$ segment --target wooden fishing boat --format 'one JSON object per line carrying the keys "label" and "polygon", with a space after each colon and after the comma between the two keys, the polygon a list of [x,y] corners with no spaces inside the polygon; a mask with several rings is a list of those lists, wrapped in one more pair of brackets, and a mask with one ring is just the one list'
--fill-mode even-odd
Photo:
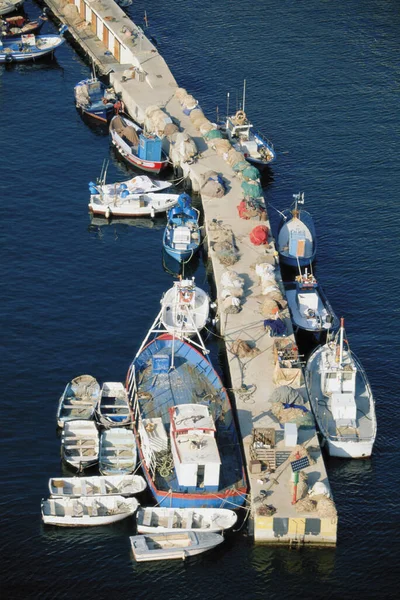
{"label": "wooden fishing boat", "polygon": [[11,13],[15,11],[22,6],[25,0],[0,0],[0,16],[5,15]]}
{"label": "wooden fishing boat", "polygon": [[363,458],[371,455],[376,436],[377,427],[373,394],[365,371],[360,362],[350,348],[345,336],[344,321],[342,318],[340,328],[334,339],[315,349],[307,361],[305,372],[305,379],[310,401],[319,429],[330,455],[343,458]]}
{"label": "wooden fishing boat", "polygon": [[2,18],[0,18],[0,37],[7,38],[19,37],[24,34],[33,33],[37,34],[43,26],[44,22],[48,20],[46,14],[46,10],[45,8],[40,16],[36,19],[31,21],[25,17],[20,15]]}
{"label": "wooden fishing boat", "polygon": [[216,532],[225,530],[233,527],[237,520],[237,516],[235,512],[229,509],[217,508],[192,509],[186,508],[147,507],[145,508],[140,508],[137,513],[137,529],[139,533],[168,533],[192,531],[201,532]]}
{"label": "wooden fishing boat", "polygon": [[170,533],[157,533],[142,535],[131,536],[130,539],[134,559],[138,562],[147,561],[168,560],[179,559],[183,560],[191,556],[197,555],[212,549],[224,541],[223,535],[215,533],[200,533],[189,531],[185,533],[178,532]]}
{"label": "wooden fishing boat", "polygon": [[188,262],[199,249],[201,244],[201,230],[199,222],[200,215],[198,210],[191,206],[191,198],[186,194],[181,194],[178,198],[176,207],[170,209],[167,214],[167,225],[164,232],[163,241],[163,246],[166,253],[179,262]]}
{"label": "wooden fishing boat", "polygon": [[180,279],[174,283],[173,287],[166,291],[161,300],[162,311],[161,316],[161,320],[166,330],[181,339],[185,337],[191,337],[204,328],[209,320],[210,308],[210,300],[208,294],[203,290],[196,286],[194,279]]}
{"label": "wooden fishing boat", "polygon": [[120,475],[133,473],[135,469],[137,460],[137,448],[135,436],[131,430],[123,428],[113,428],[115,429],[106,430],[102,432],[100,439],[99,471],[103,475]]}
{"label": "wooden fishing boat", "polygon": [[138,125],[125,116],[119,115],[115,115],[110,122],[110,132],[113,144],[121,156],[129,163],[133,166],[148,172],[157,173],[168,166],[169,162],[168,158],[162,148],[162,140],[159,136],[147,133]]}
{"label": "wooden fishing boat", "polygon": [[59,497],[42,500],[41,507],[43,522],[47,524],[66,527],[93,526],[98,526],[111,524],[122,520],[134,514],[138,508],[139,504],[136,498],[126,498],[122,496],[108,496],[69,498]]}
{"label": "wooden fishing boat", "polygon": [[108,218],[119,217],[153,217],[165,212],[176,205],[178,201],[179,195],[171,193],[143,193],[137,194],[123,193],[119,196],[97,195],[92,195],[88,206],[91,213]]}
{"label": "wooden fishing boat", "polygon": [[54,477],[49,479],[49,488],[51,496],[55,497],[106,496],[110,495],[131,496],[142,492],[147,486],[146,482],[143,477],[137,475],[125,474],[125,475],[78,477]]}
{"label": "wooden fishing boat", "polygon": [[339,320],[333,310],[322,288],[317,281],[315,277],[306,270],[305,273],[300,273],[294,282],[285,283],[285,287],[287,300],[295,333],[301,330],[311,333],[317,341],[321,341],[328,333],[337,331],[339,327]]}
{"label": "wooden fishing boat", "polygon": [[65,40],[63,34],[67,29],[66,25],[59,29],[60,35],[51,34],[35,36],[34,34],[27,34],[23,35],[19,38],[13,38],[2,41],[0,37],[0,63],[7,63],[28,61],[37,59],[54,52],[54,50],[63,44]]}
{"label": "wooden fishing boat", "polygon": [[63,459],[71,466],[79,471],[81,471],[97,463],[99,458],[99,433],[95,423],[93,421],[81,420],[74,420],[65,422],[61,438],[61,450]]}
{"label": "wooden fishing boat", "polygon": [[[135,430],[142,467],[150,489],[157,503],[163,506],[193,508],[238,508],[244,504],[247,491],[247,482],[233,413],[227,393],[216,371],[204,354],[206,350],[199,335],[198,345],[200,352],[195,346],[195,340],[189,343],[169,333],[160,334],[156,320],[130,366],[127,377],[127,385],[135,416]],[[148,341],[153,334],[155,339]]]}
{"label": "wooden fishing boat", "polygon": [[132,416],[127,393],[124,386],[121,382],[105,382],[102,386],[99,397],[97,409],[97,416],[100,423],[106,428],[113,427],[118,427],[129,425],[132,420]]}
{"label": "wooden fishing boat", "polygon": [[114,105],[118,102],[118,98],[113,87],[108,87],[96,77],[95,73],[90,77],[80,81],[75,85],[74,90],[75,103],[78,110],[87,116],[106,123],[114,116]]}
{"label": "wooden fishing boat", "polygon": [[317,243],[314,223],[311,215],[303,209],[299,209],[299,204],[304,204],[304,193],[294,195],[295,201],[292,207],[281,212],[281,218],[277,232],[277,248],[281,263],[295,268],[306,267],[312,263],[315,259],[317,250]]}
{"label": "wooden fishing boat", "polygon": [[98,403],[100,392],[100,386],[95,378],[89,375],[82,375],[75,378],[67,384],[65,390],[60,398],[57,413],[57,425],[62,428],[65,422],[73,420],[90,420],[94,418],[96,407]]}

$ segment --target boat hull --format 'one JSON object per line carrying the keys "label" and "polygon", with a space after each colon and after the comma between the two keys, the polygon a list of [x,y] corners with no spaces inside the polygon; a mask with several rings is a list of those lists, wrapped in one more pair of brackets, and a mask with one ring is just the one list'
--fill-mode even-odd
{"label": "boat hull", "polygon": [[36,46],[22,50],[19,49],[19,43],[21,38],[12,39],[3,43],[3,48],[0,52],[0,63],[24,62],[38,59],[47,55],[51,54],[60,46],[64,43],[65,39],[62,37],[55,35],[50,35],[46,36],[38,36],[37,40],[41,38],[51,40],[50,46],[41,49]]}
{"label": "boat hull", "polygon": [[128,153],[119,146],[118,143],[113,140],[112,144],[113,143],[118,152],[122,157],[126,161],[131,165],[146,172],[158,174],[159,173],[168,166],[169,162],[168,160],[156,161],[151,161],[139,158],[138,156],[132,153]]}
{"label": "boat hull", "polygon": [[142,194],[144,199],[143,206],[140,206],[140,202],[132,200],[120,198],[110,197],[109,203],[107,197],[96,195],[92,195],[89,205],[89,210],[95,215],[100,215],[107,218],[116,217],[126,218],[139,217],[154,217],[155,215],[162,214],[177,204],[178,194],[163,194],[156,192],[157,193]]}

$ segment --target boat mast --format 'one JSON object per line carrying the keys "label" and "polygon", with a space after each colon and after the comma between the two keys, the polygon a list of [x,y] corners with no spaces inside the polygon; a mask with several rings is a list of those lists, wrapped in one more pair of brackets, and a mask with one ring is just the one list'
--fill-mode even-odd
{"label": "boat mast", "polygon": [[228,92],[227,95],[227,109],[226,114],[228,118],[229,116],[229,104],[230,96],[230,92]]}
{"label": "boat mast", "polygon": [[344,319],[345,318],[341,317],[340,330],[340,349],[339,362],[340,366],[342,366],[343,360],[343,350],[344,330]]}
{"label": "boat mast", "polygon": [[245,104],[246,88],[246,79],[244,79],[243,90],[243,100],[242,105],[243,103],[242,109],[244,113],[245,110]]}

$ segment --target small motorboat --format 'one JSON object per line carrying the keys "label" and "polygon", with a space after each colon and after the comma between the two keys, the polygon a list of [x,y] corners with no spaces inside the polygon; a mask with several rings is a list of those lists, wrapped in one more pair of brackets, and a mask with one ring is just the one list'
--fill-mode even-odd
{"label": "small motorboat", "polygon": [[126,498],[122,496],[112,496],[108,495],[106,496],[70,498],[58,497],[42,500],[41,509],[43,522],[47,524],[67,527],[86,526],[98,526],[110,524],[120,521],[134,514],[138,508],[139,504],[136,498]]}
{"label": "small motorboat", "polygon": [[100,215],[107,218],[120,217],[125,217],[129,218],[136,217],[148,217],[153,218],[157,215],[164,213],[171,208],[177,205],[179,195],[171,193],[146,193],[130,194],[127,190],[119,195],[92,195],[88,206],[91,213],[96,215]]}
{"label": "small motorboat", "polygon": [[166,291],[161,300],[162,311],[161,316],[162,323],[166,330],[179,338],[190,337],[196,334],[205,327],[209,319],[210,307],[210,300],[208,294],[203,290],[196,286],[194,279],[180,279],[174,283],[173,287]]}
{"label": "small motorboat", "polygon": [[371,455],[376,436],[377,428],[374,399],[366,373],[359,360],[350,349],[349,344],[345,336],[344,320],[341,319],[340,330],[333,339],[315,349],[308,359],[305,370],[305,381],[311,405],[319,429],[330,455],[342,458],[365,458]]}
{"label": "small motorboat", "polygon": [[295,333],[301,330],[312,333],[317,341],[319,341],[330,332],[334,332],[338,330],[339,326],[339,320],[333,310],[322,288],[317,281],[313,274],[309,273],[306,268],[305,273],[300,273],[296,278],[294,282],[285,283],[285,287],[287,300]]}
{"label": "small motorboat", "polygon": [[228,509],[206,508],[200,509],[156,507],[146,507],[138,510],[137,517],[137,529],[139,533],[168,533],[193,531],[200,532],[216,532],[225,530],[233,527],[237,520],[237,514],[233,511]]}
{"label": "small motorboat", "polygon": [[113,117],[110,122],[110,132],[113,144],[121,156],[130,164],[147,172],[158,173],[169,165],[168,157],[162,148],[162,139],[157,135],[147,133],[138,125],[125,116],[118,114]]}
{"label": "small motorboat", "polygon": [[146,481],[139,475],[124,474],[126,475],[78,477],[54,477],[49,479],[49,489],[52,497],[108,496],[109,495],[131,496],[142,492],[147,486]]}
{"label": "small motorboat", "polygon": [[276,158],[276,154],[272,143],[261,133],[255,130],[245,111],[245,100],[246,82],[245,80],[243,90],[242,109],[238,110],[235,114],[230,114],[229,107],[229,93],[227,97],[227,116],[225,121],[221,128],[235,149],[242,153],[247,161],[260,169],[274,162]]}
{"label": "small motorboat", "polygon": [[311,215],[303,209],[298,208],[298,204],[304,204],[304,193],[293,194],[295,201],[292,207],[281,212],[281,218],[277,232],[277,248],[280,260],[284,264],[293,267],[298,268],[307,266],[315,260],[317,249],[316,233],[314,223]]}
{"label": "small motorboat", "polygon": [[216,533],[200,533],[189,531],[187,532],[159,533],[131,536],[130,540],[134,558],[137,562],[148,561],[165,560],[182,559],[199,554],[212,549],[224,541],[223,535]]}
{"label": "small motorboat", "polygon": [[35,36],[34,34],[25,34],[20,37],[3,40],[0,39],[0,63],[8,63],[35,60],[46,55],[50,54],[57,48],[63,44],[65,40],[63,33],[68,30],[66,26],[62,26],[59,31],[59,35],[53,34]]}
{"label": "small motorboat", "polygon": [[102,432],[100,439],[99,470],[102,475],[120,475],[133,473],[135,469],[137,461],[137,449],[136,440],[134,434],[131,430],[123,428],[114,428]]}
{"label": "small motorboat", "polygon": [[57,413],[57,425],[62,428],[65,422],[73,420],[89,420],[94,418],[96,407],[98,403],[100,392],[100,386],[95,378],[89,375],[82,375],[75,378],[67,384],[65,390],[60,398]]}
{"label": "small motorboat", "polygon": [[201,244],[201,229],[199,223],[200,212],[191,205],[191,197],[184,193],[180,195],[177,202],[177,206],[169,210],[167,214],[168,221],[164,232],[163,241],[163,246],[167,254],[179,262],[188,262],[199,249]]}
{"label": "small motorboat", "polygon": [[99,433],[95,423],[93,421],[81,420],[65,421],[61,437],[61,448],[62,456],[66,463],[79,471],[83,471],[84,469],[94,465],[98,462],[99,456]]}
{"label": "small motorboat", "polygon": [[0,16],[5,15],[11,13],[15,11],[22,6],[25,0],[0,0]]}
{"label": "small motorboat", "polygon": [[74,92],[76,107],[84,114],[103,122],[108,122],[114,115],[114,106],[119,99],[113,87],[108,87],[96,77],[94,71],[92,77],[84,79],[76,84],[74,88]]}
{"label": "small motorboat", "polygon": [[121,382],[105,382],[102,386],[98,402],[97,411],[98,420],[105,428],[120,426],[118,427],[129,425],[132,420],[132,415],[126,390],[124,386]]}
{"label": "small motorboat", "polygon": [[46,14],[46,10],[45,8],[40,16],[36,19],[31,21],[22,15],[0,18],[0,35],[5,39],[15,37],[19,37],[24,34],[33,33],[37,34],[40,30],[44,23],[44,22],[48,20]]}

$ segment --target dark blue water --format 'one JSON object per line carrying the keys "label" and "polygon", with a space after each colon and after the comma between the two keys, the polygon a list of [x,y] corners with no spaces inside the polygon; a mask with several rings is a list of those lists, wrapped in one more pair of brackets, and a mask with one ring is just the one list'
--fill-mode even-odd
{"label": "dark blue water", "polygon": [[[161,250],[162,228],[113,224],[106,226],[91,224],[87,209],[87,182],[99,175],[103,160],[110,157],[109,180],[129,174],[110,151],[108,136],[85,125],[74,108],[72,86],[90,72],[88,66],[68,43],[58,50],[55,58],[32,65],[0,66],[1,134],[0,188],[1,192],[1,381],[1,586],[3,598],[175,598],[190,599],[237,597],[246,598],[397,598],[399,542],[398,482],[399,372],[398,234],[400,177],[398,100],[400,72],[398,60],[400,29],[399,3],[393,0],[241,2],[171,0],[167,3],[137,0],[127,11],[139,23],[147,9],[151,31],[179,84],[195,96],[210,117],[225,109],[227,91],[231,91],[231,108],[240,97],[244,77],[247,81],[246,111],[259,128],[274,142],[279,157],[264,188],[271,216],[291,203],[293,193],[304,190],[308,209],[314,216],[319,236],[318,276],[337,314],[345,316],[349,341],[366,368],[376,397],[378,436],[372,459],[363,462],[327,460],[327,468],[339,514],[338,548],[295,550],[255,546],[243,531],[231,536],[219,551],[186,563],[134,564],[127,537],[134,532],[131,523],[80,532],[42,527],[39,500],[47,495],[47,478],[61,473],[60,444],[55,428],[55,413],[59,397],[68,379],[87,372],[102,380],[123,380],[130,362],[158,310],[160,297],[174,278],[163,268]],[[195,266],[198,284],[208,285],[202,259]],[[27,0],[27,13],[37,15],[39,7]]]}

